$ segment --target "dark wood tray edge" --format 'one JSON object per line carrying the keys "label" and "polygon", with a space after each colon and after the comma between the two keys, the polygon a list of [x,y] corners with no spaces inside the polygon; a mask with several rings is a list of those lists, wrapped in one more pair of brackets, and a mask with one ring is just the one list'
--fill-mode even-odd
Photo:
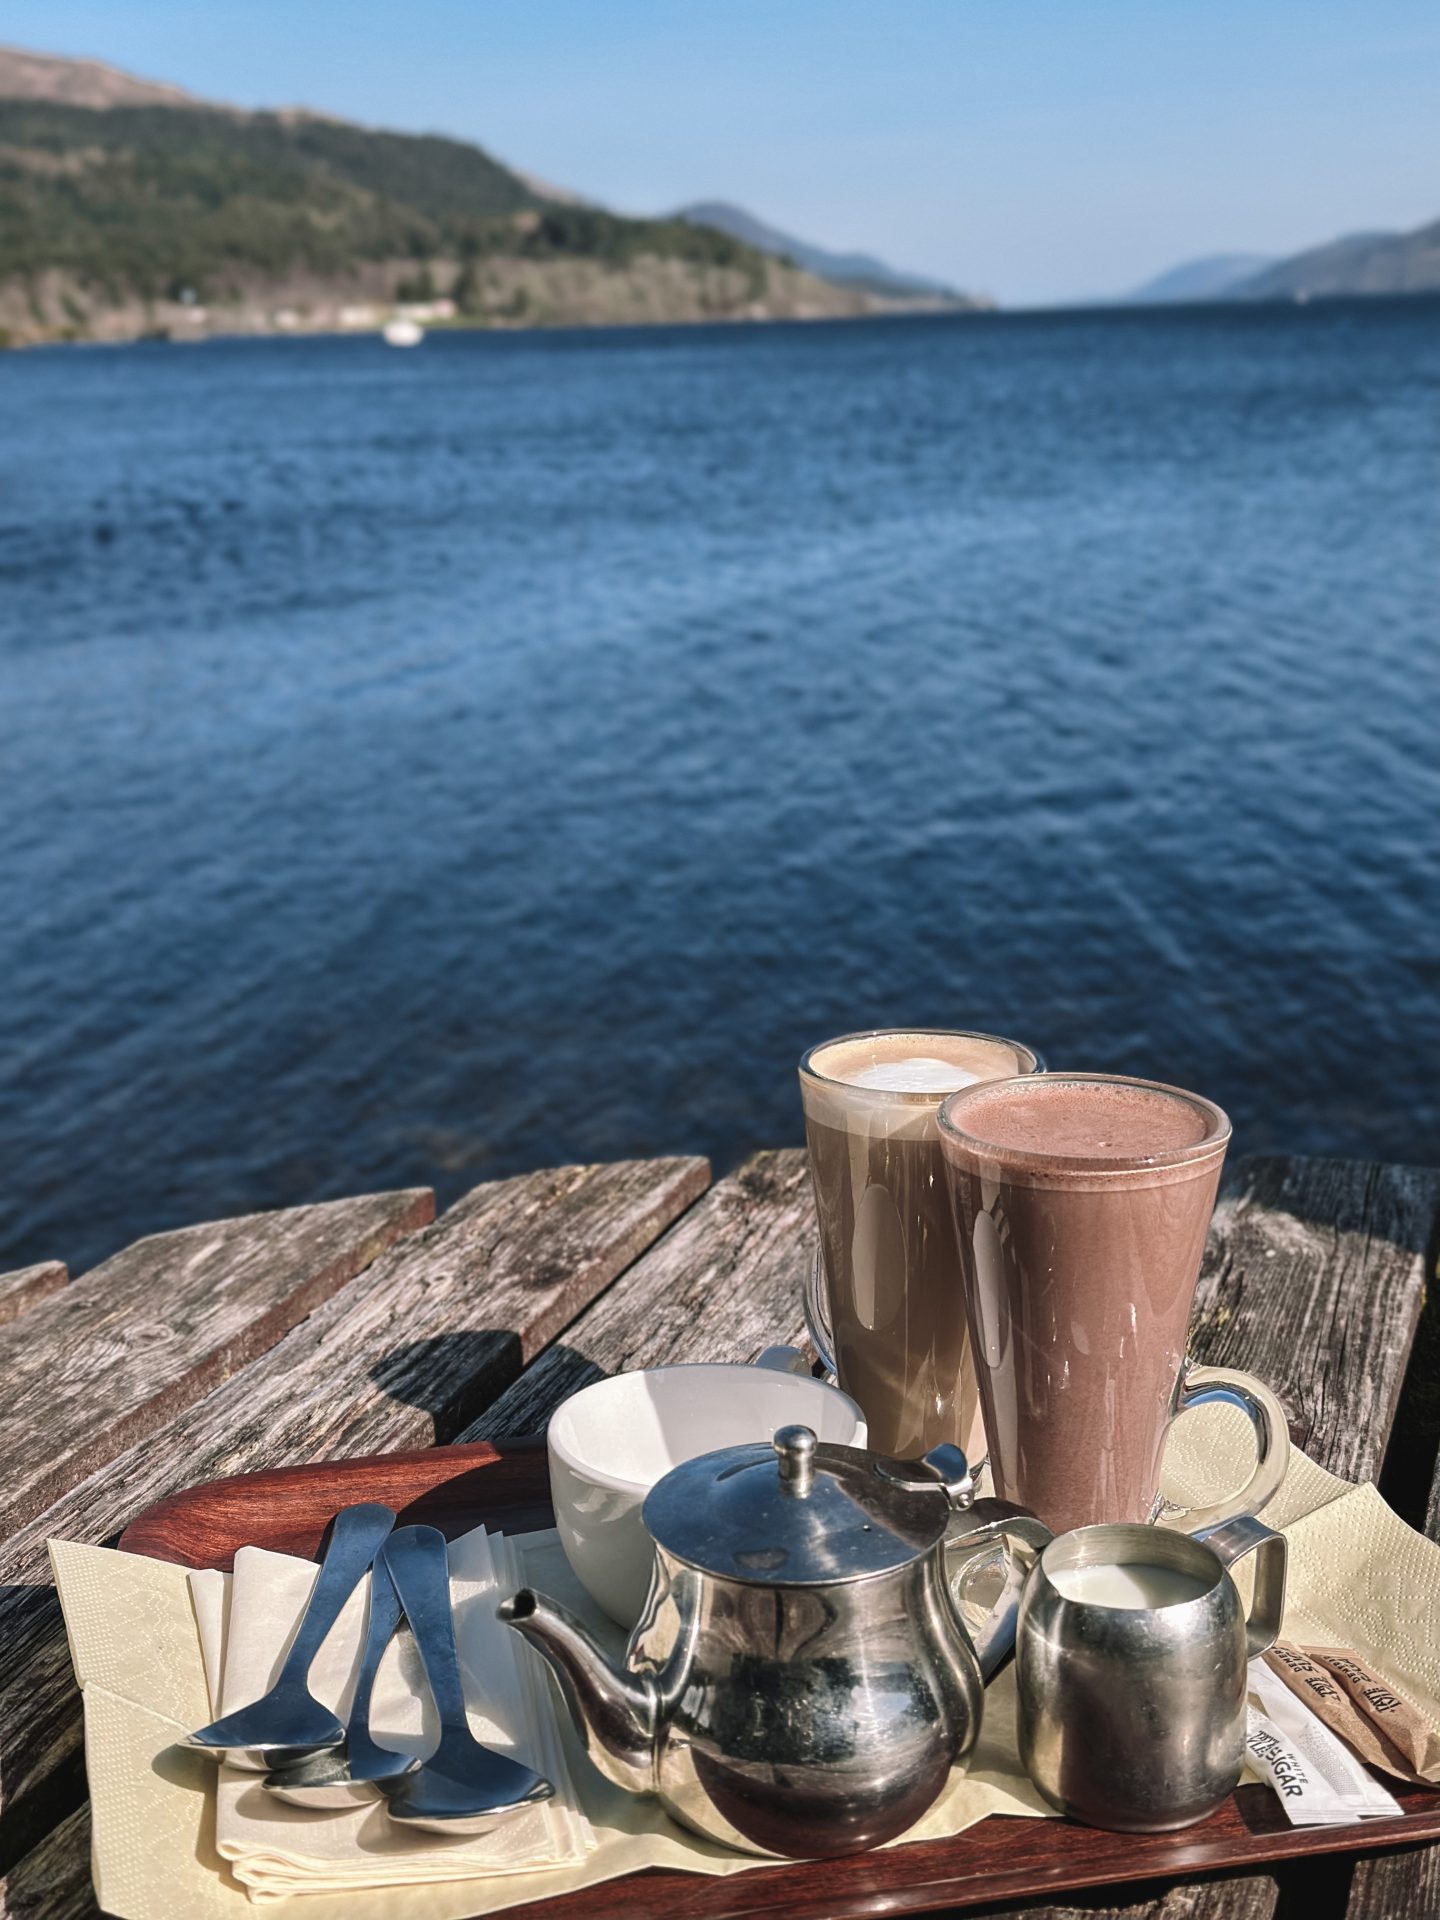
{"label": "dark wood tray edge", "polygon": [[120,1550],[191,1567],[230,1569],[235,1550],[255,1537],[247,1519],[261,1490],[267,1513],[264,1544],[277,1550],[314,1557],[330,1515],[350,1500],[373,1500],[394,1507],[403,1522],[444,1525],[462,1495],[453,1483],[492,1468],[507,1467],[521,1497],[507,1500],[508,1514],[535,1514],[522,1523],[527,1530],[553,1526],[544,1438],[542,1434],[334,1460],[226,1476],[185,1488],[148,1506],[125,1527],[117,1543]]}

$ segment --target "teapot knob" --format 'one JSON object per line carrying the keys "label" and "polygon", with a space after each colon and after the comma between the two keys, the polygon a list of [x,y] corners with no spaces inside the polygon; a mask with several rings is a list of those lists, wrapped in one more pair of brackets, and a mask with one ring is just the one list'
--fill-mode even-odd
{"label": "teapot knob", "polygon": [[788,1492],[801,1497],[809,1493],[813,1480],[814,1462],[817,1440],[814,1431],[802,1425],[792,1425],[777,1430],[773,1435],[772,1444],[778,1457],[781,1486]]}

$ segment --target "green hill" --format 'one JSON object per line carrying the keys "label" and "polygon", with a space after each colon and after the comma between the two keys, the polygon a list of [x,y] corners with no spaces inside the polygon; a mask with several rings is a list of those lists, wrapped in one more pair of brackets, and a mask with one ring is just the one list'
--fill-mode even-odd
{"label": "green hill", "polygon": [[545,194],[477,147],[449,138],[378,131],[304,112],[241,112],[173,95],[151,104],[151,87],[116,70],[1,52],[0,97],[0,336],[18,340],[74,336],[362,324],[400,300],[454,299],[462,319],[488,323],[685,319],[867,311],[864,294],[833,288],[723,232],[680,219],[636,220]]}
{"label": "green hill", "polygon": [[548,204],[481,149],[443,138],[375,132],[335,121],[171,106],[100,109],[0,99],[0,277],[64,270],[101,291],[155,298],[186,285],[201,299],[223,296],[237,268],[282,275],[297,267],[333,272],[362,261],[517,253],[535,258],[590,257],[622,264],[646,253],[723,266],[743,265],[759,257],[726,235],[680,222],[630,221],[590,208]]}

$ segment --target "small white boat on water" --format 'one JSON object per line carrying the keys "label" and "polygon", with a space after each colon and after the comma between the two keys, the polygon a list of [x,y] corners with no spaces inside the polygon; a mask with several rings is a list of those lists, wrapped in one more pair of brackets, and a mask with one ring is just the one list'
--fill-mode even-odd
{"label": "small white boat on water", "polygon": [[419,345],[424,337],[424,328],[412,319],[402,317],[390,320],[382,329],[382,336],[386,343],[393,347],[413,347]]}

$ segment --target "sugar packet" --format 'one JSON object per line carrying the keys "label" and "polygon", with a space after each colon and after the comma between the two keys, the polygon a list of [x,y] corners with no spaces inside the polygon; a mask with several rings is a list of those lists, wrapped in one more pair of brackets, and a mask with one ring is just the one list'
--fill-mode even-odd
{"label": "sugar packet", "polygon": [[1252,1764],[1273,1787],[1291,1823],[1298,1826],[1355,1824],[1366,1819],[1401,1816],[1403,1810],[1393,1796],[1371,1777],[1345,1746],[1260,1658],[1250,1662],[1246,1749]]}
{"label": "sugar packet", "polygon": [[1423,1782],[1423,1777],[1412,1768],[1370,1713],[1365,1711],[1333,1674],[1300,1648],[1279,1641],[1262,1656],[1267,1666],[1366,1764],[1413,1784]]}
{"label": "sugar packet", "polygon": [[1395,1692],[1379,1673],[1354,1651],[1340,1648],[1307,1648],[1308,1657],[1334,1676],[1358,1709],[1397,1752],[1411,1771],[1409,1777],[1425,1783],[1440,1783],[1440,1738],[1410,1701]]}

